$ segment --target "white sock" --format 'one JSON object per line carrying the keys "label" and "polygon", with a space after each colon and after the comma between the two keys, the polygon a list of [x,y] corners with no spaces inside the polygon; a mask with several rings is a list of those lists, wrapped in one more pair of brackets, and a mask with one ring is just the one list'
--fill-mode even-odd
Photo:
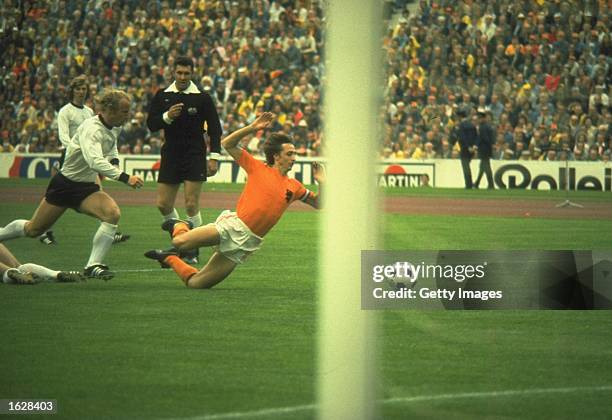
{"label": "white sock", "polygon": [[53,281],[57,279],[57,275],[59,274],[59,271],[52,270],[46,267],[39,265],[31,263],[27,263],[19,266],[18,270],[22,272],[28,272],[37,277],[41,280],[49,281]]}
{"label": "white sock", "polygon": [[89,259],[85,268],[98,264],[102,264],[103,260],[110,249],[114,240],[114,236],[117,230],[117,226],[106,222],[101,222],[100,226],[94,236],[92,250]]}
{"label": "white sock", "polygon": [[25,237],[25,225],[28,220],[22,219],[18,219],[11,222],[4,227],[0,229],[0,242],[7,240],[21,237]]}
{"label": "white sock", "polygon": [[8,272],[11,270],[17,270],[14,268],[9,268],[3,273],[2,278],[3,283],[7,284],[11,284],[13,281],[8,276]]}
{"label": "white sock", "polygon": [[169,214],[163,215],[162,214],[163,221],[165,221],[171,219],[178,219],[179,217],[179,215],[175,207]]}
{"label": "white sock", "polygon": [[191,222],[194,228],[198,227],[202,225],[202,221],[201,214],[199,211],[196,215],[187,217],[187,220]]}

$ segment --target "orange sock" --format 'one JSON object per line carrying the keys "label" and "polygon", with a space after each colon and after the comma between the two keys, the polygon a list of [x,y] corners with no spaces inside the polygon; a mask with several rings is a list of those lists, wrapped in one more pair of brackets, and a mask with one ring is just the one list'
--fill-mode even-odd
{"label": "orange sock", "polygon": [[172,236],[173,238],[181,234],[189,231],[190,230],[188,225],[187,224],[182,222],[179,222],[174,225],[173,233],[172,231]]}
{"label": "orange sock", "polygon": [[163,262],[169,265],[177,274],[186,285],[188,281],[194,274],[198,272],[197,269],[189,265],[182,260],[176,255],[172,255],[165,258]]}

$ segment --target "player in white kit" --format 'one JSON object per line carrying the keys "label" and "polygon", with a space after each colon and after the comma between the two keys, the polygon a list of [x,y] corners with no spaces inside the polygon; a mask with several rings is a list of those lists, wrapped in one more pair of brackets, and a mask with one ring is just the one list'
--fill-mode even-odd
{"label": "player in white kit", "polygon": [[69,208],[99,219],[101,223],[93,239],[93,245],[88,261],[85,266],[84,275],[94,278],[111,279],[114,275],[103,262],[113,242],[120,216],[120,210],[113,198],[103,191],[96,182],[98,175],[123,182],[134,188],[143,186],[143,180],[137,176],[131,176],[118,169],[117,134],[120,128],[129,118],[131,99],[124,91],[111,89],[102,93],[98,101],[100,110],[99,114],[86,120],[80,125],[68,144],[65,160],[61,170],[51,179],[44,198],[30,220],[17,219],[0,229],[0,242],[10,239],[27,236],[36,237],[50,228],[62,215]]}
{"label": "player in white kit", "polygon": [[[83,75],[79,75],[70,81],[69,92],[70,101],[60,109],[57,116],[58,132],[62,150],[60,159],[55,168],[58,172],[63,165],[65,158],[67,148],[71,138],[76,132],[78,127],[87,119],[95,115],[93,110],[85,104],[87,98],[89,93],[87,76]],[[57,243],[53,231],[50,230],[40,235],[39,239],[43,244],[52,245]],[[124,242],[131,236],[117,232],[114,239],[114,243]]]}

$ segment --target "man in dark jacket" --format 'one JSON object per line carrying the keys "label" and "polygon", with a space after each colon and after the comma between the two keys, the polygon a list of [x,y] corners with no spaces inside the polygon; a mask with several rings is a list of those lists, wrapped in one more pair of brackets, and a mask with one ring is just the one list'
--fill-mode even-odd
{"label": "man in dark jacket", "polygon": [[457,116],[463,120],[454,128],[452,135],[452,140],[453,144],[459,142],[460,148],[460,156],[466,189],[471,189],[473,185],[470,163],[472,158],[473,151],[477,141],[477,131],[468,114],[468,110],[464,107],[459,109],[455,112]]}
{"label": "man in dark jacket", "polygon": [[[180,218],[174,207],[177,193],[181,183],[184,183],[185,206],[188,220],[196,227],[202,224],[199,206],[201,186],[208,176],[214,175],[217,170],[217,160],[219,156],[222,130],[214,102],[208,93],[201,91],[192,80],[194,67],[193,60],[188,57],[177,57],[174,70],[175,81],[166,89],[160,89],[154,97],[150,106],[147,122],[148,128],[153,132],[164,129],[165,141],[161,149],[161,163],[158,176],[157,205],[164,220]],[[205,135],[206,131],[210,140],[210,159],[206,161],[206,150]],[[197,254],[189,259],[191,263],[197,263]]]}
{"label": "man in dark jacket", "polygon": [[489,123],[489,112],[485,109],[479,109],[478,112],[479,119],[478,134],[478,155],[480,159],[479,173],[475,182],[475,188],[478,188],[483,174],[486,175],[487,179],[488,189],[494,189],[494,183],[490,161],[492,155],[493,145],[495,141],[495,134],[493,129]]}

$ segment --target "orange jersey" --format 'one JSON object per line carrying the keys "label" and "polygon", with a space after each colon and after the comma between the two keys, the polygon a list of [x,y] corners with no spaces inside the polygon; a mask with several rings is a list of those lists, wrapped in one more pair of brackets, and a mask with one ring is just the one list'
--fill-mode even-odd
{"label": "orange jersey", "polygon": [[290,204],[297,199],[304,201],[312,193],[308,190],[298,181],[283,175],[276,169],[268,166],[263,162],[256,159],[243,149],[237,163],[248,173],[247,181],[238,201],[236,212],[238,217],[257,235],[262,237],[276,224]]}

